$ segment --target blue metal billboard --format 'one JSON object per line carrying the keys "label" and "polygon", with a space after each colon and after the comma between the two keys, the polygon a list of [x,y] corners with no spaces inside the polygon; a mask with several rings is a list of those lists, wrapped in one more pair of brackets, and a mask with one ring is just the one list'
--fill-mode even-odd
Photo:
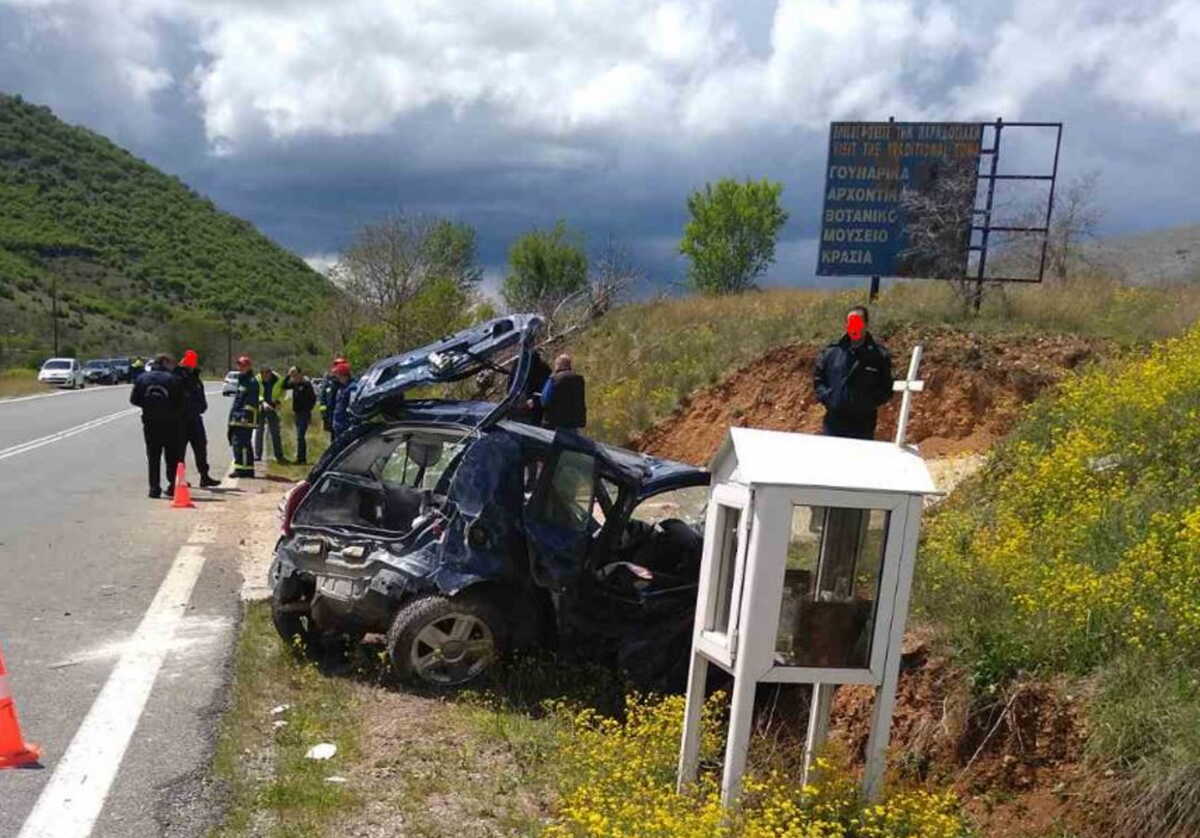
{"label": "blue metal billboard", "polygon": [[[969,166],[977,172],[983,129],[983,123],[843,122],[831,124],[817,276],[927,276],[920,258],[912,259],[906,226],[909,219],[900,198],[903,190],[928,191],[943,172]],[[974,193],[957,198],[967,204],[958,211],[968,219],[974,203]],[[966,270],[969,221],[963,231],[962,271]]]}

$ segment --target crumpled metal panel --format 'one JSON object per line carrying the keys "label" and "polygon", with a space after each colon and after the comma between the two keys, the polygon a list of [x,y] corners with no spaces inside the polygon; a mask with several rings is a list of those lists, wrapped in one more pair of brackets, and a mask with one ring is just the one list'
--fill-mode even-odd
{"label": "crumpled metal panel", "polygon": [[[524,356],[531,352],[535,336],[543,324],[542,318],[532,314],[514,314],[471,327],[434,343],[377,361],[363,374],[349,407],[351,414],[359,420],[365,419],[390,401],[402,401],[405,392],[416,387],[462,380],[486,368],[495,355],[520,345]],[[513,388],[520,390],[528,373],[528,362],[523,356],[514,375]]]}
{"label": "crumpled metal panel", "polygon": [[[511,581],[522,569],[514,566],[511,547],[520,541],[523,531],[523,466],[520,443],[507,433],[484,433],[474,444],[467,448],[450,484],[448,496],[456,508],[445,534],[440,541],[439,564],[432,577],[444,593],[453,593],[473,583],[484,580]],[[467,537],[467,527],[483,527],[487,543],[473,547]]]}

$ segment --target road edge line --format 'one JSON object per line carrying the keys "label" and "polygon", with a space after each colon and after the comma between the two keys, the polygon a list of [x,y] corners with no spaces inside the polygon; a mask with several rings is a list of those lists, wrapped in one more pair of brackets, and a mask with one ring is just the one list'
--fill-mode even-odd
{"label": "road edge line", "polygon": [[84,838],[90,834],[102,810],[128,746],[137,727],[177,629],[184,616],[205,561],[202,543],[182,545],[139,625],[54,770],[16,838]]}

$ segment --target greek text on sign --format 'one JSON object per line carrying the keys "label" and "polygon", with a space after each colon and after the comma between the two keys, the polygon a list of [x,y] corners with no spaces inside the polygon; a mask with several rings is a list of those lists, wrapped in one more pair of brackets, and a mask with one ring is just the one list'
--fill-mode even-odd
{"label": "greek text on sign", "polygon": [[[817,275],[926,276],[919,254],[908,253],[907,213],[900,198],[904,190],[928,191],[947,172],[977,169],[983,130],[982,123],[833,122],[831,126]],[[964,194],[956,200],[973,203],[974,195]],[[964,212],[969,215],[970,206],[963,206]],[[965,270],[966,252],[964,247],[963,260]]]}

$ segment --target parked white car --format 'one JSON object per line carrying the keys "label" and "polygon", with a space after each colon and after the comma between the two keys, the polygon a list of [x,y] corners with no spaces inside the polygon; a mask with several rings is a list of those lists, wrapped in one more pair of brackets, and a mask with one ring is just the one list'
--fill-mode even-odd
{"label": "parked white car", "polygon": [[222,396],[231,396],[237,393],[238,385],[238,379],[239,375],[237,371],[229,371],[224,378],[222,392]]}
{"label": "parked white car", "polygon": [[82,388],[86,385],[83,367],[76,358],[53,358],[44,362],[38,374],[38,380],[44,383],[71,389]]}

